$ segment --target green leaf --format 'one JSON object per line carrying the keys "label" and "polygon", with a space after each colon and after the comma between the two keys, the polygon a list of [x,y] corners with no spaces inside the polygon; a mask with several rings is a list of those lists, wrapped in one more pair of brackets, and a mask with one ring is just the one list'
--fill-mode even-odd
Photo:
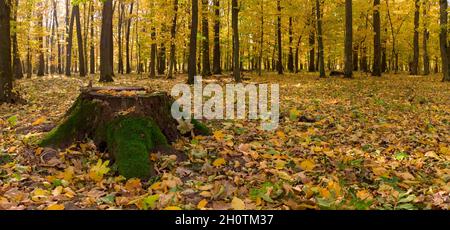
{"label": "green leaf", "polygon": [[8,122],[10,126],[16,126],[18,121],[18,117],[15,115],[10,117],[7,119],[7,123]]}

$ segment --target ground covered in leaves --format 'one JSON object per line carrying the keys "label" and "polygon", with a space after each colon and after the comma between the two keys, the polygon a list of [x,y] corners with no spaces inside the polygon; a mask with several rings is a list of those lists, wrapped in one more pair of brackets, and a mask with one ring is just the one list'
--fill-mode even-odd
{"label": "ground covered in leaves", "polygon": [[[221,209],[280,209],[284,210],[325,209],[450,209],[450,85],[439,81],[440,77],[385,76],[379,79],[359,75],[355,80],[333,79],[319,79],[315,76],[303,74],[298,75],[251,77],[251,82],[280,83],[282,115],[279,130],[269,132],[260,130],[260,121],[208,121],[214,132],[212,136],[181,139],[173,146],[188,155],[188,161],[177,163],[175,156],[161,156],[155,153],[151,157],[156,163],[159,176],[151,181],[127,180],[119,176],[105,153],[99,153],[91,142],[77,143],[65,151],[38,148],[35,143],[54,127],[77,96],[81,87],[88,84],[89,79],[70,78],[59,76],[28,79],[16,82],[18,88],[29,102],[25,105],[0,105],[0,209]],[[150,80],[143,76],[117,76],[114,85],[142,86],[157,90],[170,90],[172,85],[185,81],[185,75],[171,81],[160,79]]]}

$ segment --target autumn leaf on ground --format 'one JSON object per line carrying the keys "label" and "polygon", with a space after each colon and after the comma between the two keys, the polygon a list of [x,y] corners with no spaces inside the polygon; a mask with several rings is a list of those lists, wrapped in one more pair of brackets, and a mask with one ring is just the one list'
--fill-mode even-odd
{"label": "autumn leaf on ground", "polygon": [[89,172],[89,177],[93,180],[97,182],[99,182],[103,179],[104,175],[110,171],[110,168],[108,168],[109,162],[109,160],[108,160],[104,162],[100,159],[99,159],[96,165],[92,166]]}
{"label": "autumn leaf on ground", "polygon": [[231,206],[233,210],[245,210],[245,205],[244,201],[243,201],[240,199],[236,197],[234,197],[231,203]]}

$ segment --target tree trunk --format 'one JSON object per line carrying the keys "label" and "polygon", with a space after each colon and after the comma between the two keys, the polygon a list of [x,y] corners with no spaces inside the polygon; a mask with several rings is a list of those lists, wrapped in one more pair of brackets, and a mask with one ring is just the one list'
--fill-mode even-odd
{"label": "tree trunk", "polygon": [[288,65],[288,69],[290,73],[294,72],[294,62],[293,45],[293,18],[291,17],[289,17],[289,48]]}
{"label": "tree trunk", "polygon": [[113,76],[113,47],[113,36],[112,32],[113,28],[112,21],[112,0],[107,0],[103,3],[102,18],[101,38],[100,45],[100,82],[112,82],[113,80],[112,76]]}
{"label": "tree trunk", "polygon": [[282,75],[283,73],[282,53],[282,41],[281,22],[281,0],[277,0],[277,41],[278,46],[277,47],[278,53],[277,68],[278,74]]}
{"label": "tree trunk", "polygon": [[71,76],[71,70],[72,58],[72,54],[73,30],[75,18],[75,14],[74,10],[75,6],[73,6],[71,15],[70,20],[70,24],[68,28],[68,38],[66,50],[67,54],[66,55],[66,66],[65,75],[67,76]]}
{"label": "tree trunk", "polygon": [[[39,46],[39,64],[38,69],[37,76],[44,76],[45,74],[45,68],[44,51],[43,53],[44,45],[43,36],[39,36],[38,40]],[[38,25],[40,30],[44,30],[43,25],[43,14],[44,13],[40,12],[38,18]]]}
{"label": "tree trunk", "polygon": [[447,0],[440,0],[440,47],[442,63],[443,80],[441,81],[450,81],[450,75],[449,70],[450,72],[449,63],[449,50],[447,37],[448,31],[448,4]]}
{"label": "tree trunk", "polygon": [[126,37],[126,73],[129,74],[131,73],[130,54],[130,34],[131,28],[132,14],[133,10],[134,2],[131,2],[130,7],[130,9],[127,22]]}
{"label": "tree trunk", "polygon": [[92,3],[91,8],[91,16],[90,14],[91,19],[91,23],[90,28],[91,26],[90,35],[91,33],[90,40],[90,72],[91,74],[95,74],[95,64],[96,66],[95,57],[95,53],[94,38],[95,40],[94,31],[94,7]]}
{"label": "tree trunk", "polygon": [[86,76],[85,61],[85,57],[83,47],[84,49],[83,43],[82,32],[80,18],[80,12],[79,7],[78,5],[73,7],[73,14],[75,14],[76,27],[77,33],[78,49],[78,53],[79,73],[80,77],[82,77]]}
{"label": "tree trunk", "polygon": [[420,4],[419,0],[415,0],[414,4],[415,4],[414,24],[414,33],[413,44],[414,54],[410,74],[413,75],[418,75],[419,73],[419,47],[419,40],[420,12]]}
{"label": "tree trunk", "polygon": [[124,3],[123,2],[119,2],[118,13],[118,73],[120,74],[124,74],[123,54],[122,45],[123,45],[122,38],[122,29],[125,7]]}
{"label": "tree trunk", "polygon": [[424,2],[423,9],[423,23],[424,27],[423,36],[423,59],[424,71],[424,75],[429,75],[430,73],[430,62],[428,50],[428,42],[429,36],[427,16],[428,5],[428,1],[425,0]]}
{"label": "tree trunk", "polygon": [[[13,57],[13,64],[14,78],[19,79],[23,78],[23,74],[22,65],[18,48],[17,35],[17,28],[13,29],[12,37],[12,41],[13,53],[12,51]],[[18,0],[12,0],[14,1],[13,20],[13,21],[17,23],[17,14],[18,4]]]}
{"label": "tree trunk", "polygon": [[152,44],[151,42],[150,60],[150,71],[149,69],[150,74],[150,78],[155,78],[156,76],[156,55],[157,51],[156,38],[156,29],[152,24],[151,40]]}
{"label": "tree trunk", "polygon": [[188,71],[188,84],[194,84],[196,72],[196,59],[197,43],[198,21],[198,0],[192,0],[191,21],[191,28],[190,39],[189,50]]}
{"label": "tree trunk", "polygon": [[209,76],[211,75],[210,62],[209,31],[209,24],[208,20],[209,12],[209,1],[207,0],[202,0],[202,37],[203,35],[202,42],[202,75],[205,76]]}
{"label": "tree trunk", "polygon": [[0,103],[7,103],[12,102],[13,95],[12,94],[13,78],[11,66],[11,51],[10,28],[10,0],[0,0],[0,42],[0,60]]}
{"label": "tree trunk", "polygon": [[352,4],[352,0],[345,0],[345,53],[345,64],[344,75],[346,78],[350,78],[354,77],[352,72],[354,67],[353,66],[353,27]]}
{"label": "tree trunk", "polygon": [[[91,88],[83,89],[81,94],[63,118],[62,122],[43,139],[38,143],[42,147],[51,147],[63,149],[68,147],[73,143],[83,141],[87,138],[92,139],[101,151],[107,151],[118,167],[118,173],[127,178],[138,178],[147,179],[155,174],[152,163],[149,157],[151,152],[163,152],[168,151],[178,153],[170,148],[169,144],[175,141],[181,136],[177,128],[178,123],[171,115],[170,107],[174,100],[167,93],[157,92],[148,92],[142,88]],[[210,131],[207,127],[197,121],[193,121],[194,131],[200,135],[209,135]],[[186,158],[183,154],[178,154],[179,157]],[[129,111],[125,115],[123,111]]]}
{"label": "tree trunk", "polygon": [[171,31],[171,39],[170,43],[171,45],[170,52],[169,69],[168,74],[168,78],[171,79],[173,78],[173,71],[174,73],[176,54],[175,55],[176,50],[176,46],[175,43],[177,26],[178,6],[178,0],[173,0],[173,15]]}
{"label": "tree trunk", "polygon": [[262,76],[262,66],[263,56],[264,38],[264,2],[263,0],[260,4],[261,6],[261,10],[260,15],[261,13],[261,19],[260,38],[259,56],[258,61],[258,75],[261,76]]}
{"label": "tree trunk", "polygon": [[309,41],[309,49],[310,47],[309,54],[309,60],[308,71],[310,72],[314,72],[316,71],[315,64],[315,19],[314,21],[315,15],[315,7],[312,7],[312,13],[308,23],[310,24]]}
{"label": "tree trunk", "polygon": [[322,0],[316,0],[317,25],[318,41],[318,50],[319,48],[318,57],[319,67],[320,77],[322,78],[326,77],[324,62],[324,49],[323,45],[322,26],[322,13],[320,7],[321,3],[320,1]]}
{"label": "tree trunk", "polygon": [[214,47],[213,56],[214,54],[213,61],[213,73],[217,75],[223,74],[222,73],[221,63],[220,36],[220,0],[214,0],[214,10],[215,14],[214,23]]}
{"label": "tree trunk", "polygon": [[240,55],[239,51],[240,51],[239,37],[238,20],[238,16],[240,9],[239,10],[238,0],[232,0],[232,20],[233,40],[233,74],[236,82],[241,82],[240,69]]}
{"label": "tree trunk", "polygon": [[380,8],[380,0],[374,0],[373,22],[374,38],[374,51],[373,70],[372,75],[375,76],[381,76],[381,61],[382,57],[381,52],[382,54],[381,41],[381,29]]}

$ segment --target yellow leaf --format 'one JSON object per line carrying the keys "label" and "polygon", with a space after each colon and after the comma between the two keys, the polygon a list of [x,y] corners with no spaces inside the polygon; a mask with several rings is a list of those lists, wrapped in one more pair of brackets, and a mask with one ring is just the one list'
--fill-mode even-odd
{"label": "yellow leaf", "polygon": [[56,187],[52,192],[52,195],[55,196],[57,196],[61,194],[63,190],[63,187],[61,186]]}
{"label": "yellow leaf", "polygon": [[92,166],[89,173],[89,177],[93,180],[97,182],[100,182],[103,178],[104,175],[110,171],[109,167],[108,169],[109,161],[102,162],[102,161],[103,160],[99,159],[96,165]]}
{"label": "yellow leaf", "polygon": [[388,176],[389,174],[388,170],[384,169],[386,168],[380,167],[373,167],[372,169],[373,173],[377,176]]}
{"label": "yellow leaf", "polygon": [[224,137],[224,133],[223,135],[222,131],[215,131],[213,134],[214,138],[218,141],[223,141]]}
{"label": "yellow leaf", "polygon": [[153,184],[149,187],[153,190],[159,190],[161,187],[161,182],[157,182]]}
{"label": "yellow leaf", "polygon": [[130,181],[129,179],[125,185],[125,188],[129,191],[136,191],[142,188],[141,182],[140,179],[130,179]]}
{"label": "yellow leaf", "polygon": [[68,182],[70,182],[72,179],[74,175],[74,168],[71,166],[69,166],[69,167],[65,169],[65,171],[60,173],[57,177],[60,179],[63,179],[67,181]]}
{"label": "yellow leaf", "polygon": [[286,138],[286,136],[284,132],[282,131],[277,131],[276,133],[279,138],[284,139]]}
{"label": "yellow leaf", "polygon": [[449,147],[445,147],[444,146],[440,147],[440,152],[445,155],[450,155],[450,148]]}
{"label": "yellow leaf", "polygon": [[224,158],[220,158],[216,159],[213,163],[213,164],[215,167],[219,167],[225,164],[226,162]]}
{"label": "yellow leaf", "polygon": [[275,165],[276,168],[279,169],[284,169],[286,164],[286,161],[279,159],[278,159],[274,161]]}
{"label": "yellow leaf", "polygon": [[305,171],[311,171],[315,168],[315,164],[314,161],[307,159],[309,160],[306,160],[300,163],[300,167]]}
{"label": "yellow leaf", "polygon": [[234,197],[231,203],[231,206],[233,210],[245,210],[245,205],[244,201],[243,201],[240,199],[236,197]]}
{"label": "yellow leaf", "polygon": [[37,156],[41,155],[44,149],[40,147],[35,150],[35,155]]}
{"label": "yellow leaf", "polygon": [[207,197],[208,198],[212,196],[211,192],[205,191],[204,191],[199,194],[199,195],[203,197]]}
{"label": "yellow leaf", "polygon": [[200,201],[197,206],[198,209],[202,209],[205,208],[205,207],[208,203],[209,202],[205,199],[204,199]]}
{"label": "yellow leaf", "polygon": [[175,206],[169,206],[165,208],[163,209],[165,210],[183,210],[179,207]]}
{"label": "yellow leaf", "polygon": [[356,195],[360,200],[372,200],[373,197],[368,190],[361,190],[357,192]]}
{"label": "yellow leaf", "polygon": [[32,123],[33,126],[37,126],[45,122],[46,121],[46,117],[41,117],[39,118]]}
{"label": "yellow leaf", "polygon": [[65,209],[64,205],[54,204],[50,205],[45,209],[48,210],[63,210]]}

